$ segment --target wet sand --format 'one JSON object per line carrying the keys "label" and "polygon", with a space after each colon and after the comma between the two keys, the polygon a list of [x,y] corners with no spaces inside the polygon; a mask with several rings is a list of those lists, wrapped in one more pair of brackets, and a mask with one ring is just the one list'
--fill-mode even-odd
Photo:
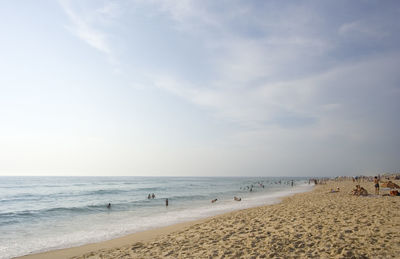
{"label": "wet sand", "polygon": [[[356,184],[351,181],[344,181],[338,182],[330,181],[325,185],[319,185],[311,192],[298,194],[285,198],[278,204],[237,211],[194,222],[184,223],[131,235],[122,238],[90,245],[53,251],[47,253],[27,256],[22,258],[180,258],[285,258],[289,257],[302,258],[400,258],[400,196],[392,197],[377,195],[370,195],[366,197],[357,197],[349,194]],[[369,193],[374,193],[373,182],[361,182],[361,186],[367,189]],[[328,191],[340,187],[340,192],[334,193]]]}

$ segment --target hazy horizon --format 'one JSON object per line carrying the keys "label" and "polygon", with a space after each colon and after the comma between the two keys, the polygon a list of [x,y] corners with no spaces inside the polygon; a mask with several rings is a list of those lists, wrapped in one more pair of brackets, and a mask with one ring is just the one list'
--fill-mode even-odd
{"label": "hazy horizon", "polygon": [[114,1],[45,0],[41,1],[1,1],[0,12],[3,21],[0,27],[0,176],[228,176],[249,177],[369,175],[400,171],[400,22],[400,2],[394,1],[229,1],[118,0]]}

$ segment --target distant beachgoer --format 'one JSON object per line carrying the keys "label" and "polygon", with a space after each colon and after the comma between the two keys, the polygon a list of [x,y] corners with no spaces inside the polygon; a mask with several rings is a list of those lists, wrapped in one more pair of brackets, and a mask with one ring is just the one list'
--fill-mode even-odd
{"label": "distant beachgoer", "polygon": [[111,208],[111,204],[110,202],[107,206],[108,210],[109,209]]}
{"label": "distant beachgoer", "polygon": [[400,194],[398,190],[390,190],[389,196],[400,196]]}
{"label": "distant beachgoer", "polygon": [[168,198],[167,198],[165,203],[166,205],[167,208],[168,206]]}
{"label": "distant beachgoer", "polygon": [[153,200],[155,198],[155,194],[153,192],[151,197],[152,197]]}
{"label": "distant beachgoer", "polygon": [[148,194],[148,199],[151,199],[151,194]]}
{"label": "distant beachgoer", "polygon": [[367,190],[362,187],[360,189],[360,195],[363,196],[368,196],[368,194]]}
{"label": "distant beachgoer", "polygon": [[336,190],[332,188],[331,189],[329,193],[336,193],[340,191],[339,187],[338,186]]}
{"label": "distant beachgoer", "polygon": [[214,199],[210,202],[213,203],[214,203],[219,199],[215,198],[217,199]]}
{"label": "distant beachgoer", "polygon": [[293,188],[294,183],[293,179],[292,181],[291,179],[291,185]]}
{"label": "distant beachgoer", "polygon": [[367,190],[360,186],[361,185],[356,185],[356,189],[352,189],[354,190],[350,193],[357,196],[368,196],[368,194]]}
{"label": "distant beachgoer", "polygon": [[379,180],[377,176],[374,177],[375,189],[375,194],[378,195],[379,195]]}

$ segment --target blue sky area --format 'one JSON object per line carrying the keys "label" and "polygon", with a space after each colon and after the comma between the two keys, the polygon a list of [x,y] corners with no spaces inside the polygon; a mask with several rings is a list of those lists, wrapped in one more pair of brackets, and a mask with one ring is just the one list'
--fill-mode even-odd
{"label": "blue sky area", "polygon": [[400,1],[196,1],[146,0],[84,1],[83,0],[0,1],[0,175],[72,175],[209,176],[316,176],[370,174],[400,171],[400,22]]}

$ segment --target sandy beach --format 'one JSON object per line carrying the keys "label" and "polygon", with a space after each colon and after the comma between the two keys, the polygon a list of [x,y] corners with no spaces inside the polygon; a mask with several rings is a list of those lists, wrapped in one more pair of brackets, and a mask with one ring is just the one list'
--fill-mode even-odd
{"label": "sandy beach", "polygon": [[[349,194],[356,184],[351,181],[345,181],[329,181],[325,184],[317,185],[313,191],[284,198],[282,202],[278,204],[237,211],[194,222],[185,223],[135,234],[105,242],[22,257],[27,259],[40,258],[194,258],[354,258],[400,258],[400,196],[393,197],[381,195],[390,192],[382,189],[380,195],[374,195],[373,182],[360,182],[361,186],[366,189],[371,195],[363,197],[354,196]],[[338,187],[341,191],[332,193],[329,191]]]}

